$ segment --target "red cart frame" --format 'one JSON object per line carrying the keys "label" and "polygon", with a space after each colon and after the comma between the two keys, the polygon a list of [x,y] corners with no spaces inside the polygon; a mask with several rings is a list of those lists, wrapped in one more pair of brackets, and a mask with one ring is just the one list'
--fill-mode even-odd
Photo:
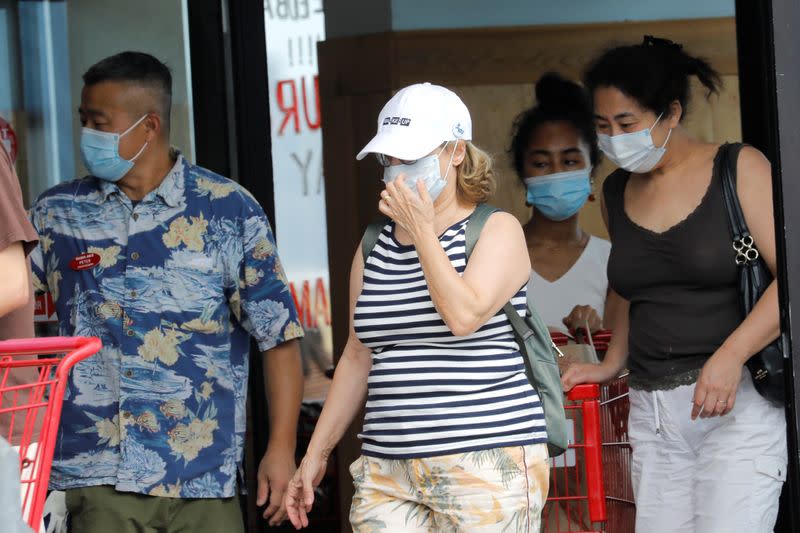
{"label": "red cart frame", "polygon": [[[54,337],[0,341],[0,416],[10,420],[9,429],[6,437],[9,442],[19,442],[20,471],[23,490],[23,517],[30,527],[38,532],[45,502],[67,378],[73,366],[96,353],[103,347],[98,338],[69,337]],[[35,382],[11,385],[9,378],[19,369],[38,369],[38,378]],[[15,433],[15,428],[21,420],[22,433]],[[47,354],[54,357],[41,357]],[[57,354],[65,354],[62,358]]]}
{"label": "red cart frame", "polygon": [[[627,421],[629,410],[627,380],[624,375],[605,385],[589,384],[576,386],[566,395],[565,406],[568,419],[572,421],[574,431],[568,451],[551,462],[550,490],[543,514],[543,532],[548,533],[634,533],[635,509],[630,472],[631,449],[628,442]],[[607,332],[599,332],[591,337],[595,349],[602,353],[607,349],[611,334]],[[553,334],[554,342],[564,344],[569,338],[563,335]]]}

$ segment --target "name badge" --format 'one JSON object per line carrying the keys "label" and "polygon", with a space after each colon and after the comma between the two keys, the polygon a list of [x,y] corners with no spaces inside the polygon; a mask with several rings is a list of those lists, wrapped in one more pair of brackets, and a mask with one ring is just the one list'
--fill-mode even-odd
{"label": "name badge", "polygon": [[95,253],[84,253],[73,258],[70,263],[70,268],[75,271],[80,271],[92,269],[99,264],[101,259],[99,255]]}

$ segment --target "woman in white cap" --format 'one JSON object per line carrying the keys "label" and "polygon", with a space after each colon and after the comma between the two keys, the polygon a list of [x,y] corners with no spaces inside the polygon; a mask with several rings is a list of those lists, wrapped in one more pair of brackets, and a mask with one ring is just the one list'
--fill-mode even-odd
{"label": "woman in white cap", "polygon": [[389,219],[365,263],[359,248],[351,267],[351,333],[336,370],[329,394],[306,455],[289,487],[285,501],[291,521],[297,527],[307,526],[316,486],[324,475],[329,455],[367,399],[360,458],[349,467],[356,486],[350,516],[353,531],[538,531],[548,484],[549,465],[545,424],[539,396],[525,377],[523,360],[502,307],[510,300],[522,316],[525,310],[530,263],[522,229],[515,217],[500,211],[489,216],[467,265],[464,231],[477,204],[487,201],[494,187],[490,158],[471,143],[471,117],[465,105],[451,90],[425,83],[403,88],[385,105],[378,119],[378,133],[357,156],[375,153],[384,168],[385,187],[378,207]]}

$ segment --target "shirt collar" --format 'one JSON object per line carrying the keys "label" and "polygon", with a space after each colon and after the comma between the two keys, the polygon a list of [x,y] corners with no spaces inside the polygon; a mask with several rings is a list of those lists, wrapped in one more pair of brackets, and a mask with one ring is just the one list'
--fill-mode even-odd
{"label": "shirt collar", "polygon": [[[179,205],[184,194],[185,173],[188,171],[188,164],[180,151],[173,149],[173,153],[177,160],[167,175],[158,187],[146,196],[145,200],[152,195],[160,198],[167,205],[171,207],[175,207]],[[93,178],[99,183],[99,188],[102,201],[104,202],[111,196],[117,194],[123,194],[116,183],[97,178]]]}

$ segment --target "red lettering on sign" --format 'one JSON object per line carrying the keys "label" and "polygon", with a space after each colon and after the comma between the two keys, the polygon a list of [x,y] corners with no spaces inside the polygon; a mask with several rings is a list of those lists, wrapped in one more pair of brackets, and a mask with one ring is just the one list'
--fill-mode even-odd
{"label": "red lettering on sign", "polygon": [[324,316],[325,325],[330,325],[331,323],[330,308],[328,304],[326,287],[322,278],[318,278],[316,283],[315,296],[315,305],[316,317]]}
{"label": "red lettering on sign", "polygon": [[330,325],[331,321],[330,313],[330,309],[328,305],[327,291],[323,278],[317,278],[315,286],[314,301],[311,300],[310,282],[307,280],[302,281],[301,298],[298,300],[294,282],[290,282],[290,290],[298,313],[298,317],[303,327],[312,328],[318,328],[318,319],[323,319],[326,325]]}
{"label": "red lettering on sign", "polygon": [[312,122],[309,117],[308,100],[305,77],[301,79],[301,83],[303,98],[303,104],[305,121],[310,130],[314,130],[319,129],[321,125],[320,100],[319,91],[319,83],[318,76],[314,76],[314,103],[316,120]]}
{"label": "red lettering on sign", "polygon": [[[284,114],[284,116],[278,131],[278,135],[283,135],[286,126],[291,119],[294,118],[294,129],[296,133],[300,133],[300,127],[296,86],[294,80],[280,80],[277,85],[277,104],[279,108]],[[288,87],[291,93],[291,104],[287,104],[284,94],[284,87]]]}
{"label": "red lettering on sign", "polygon": [[299,80],[288,79],[278,81],[276,88],[276,100],[278,108],[283,114],[278,131],[278,136],[283,135],[289,123],[293,121],[293,129],[295,133],[301,133],[300,113],[301,113],[298,96],[298,84],[302,94],[302,111],[305,125],[310,131],[317,130],[321,127],[321,118],[319,84],[318,76],[314,75],[313,80],[313,88],[311,88],[311,81],[303,77]]}
{"label": "red lettering on sign", "polygon": [[99,264],[101,259],[99,255],[94,253],[85,253],[74,257],[70,263],[70,268],[76,271],[90,270]]}

